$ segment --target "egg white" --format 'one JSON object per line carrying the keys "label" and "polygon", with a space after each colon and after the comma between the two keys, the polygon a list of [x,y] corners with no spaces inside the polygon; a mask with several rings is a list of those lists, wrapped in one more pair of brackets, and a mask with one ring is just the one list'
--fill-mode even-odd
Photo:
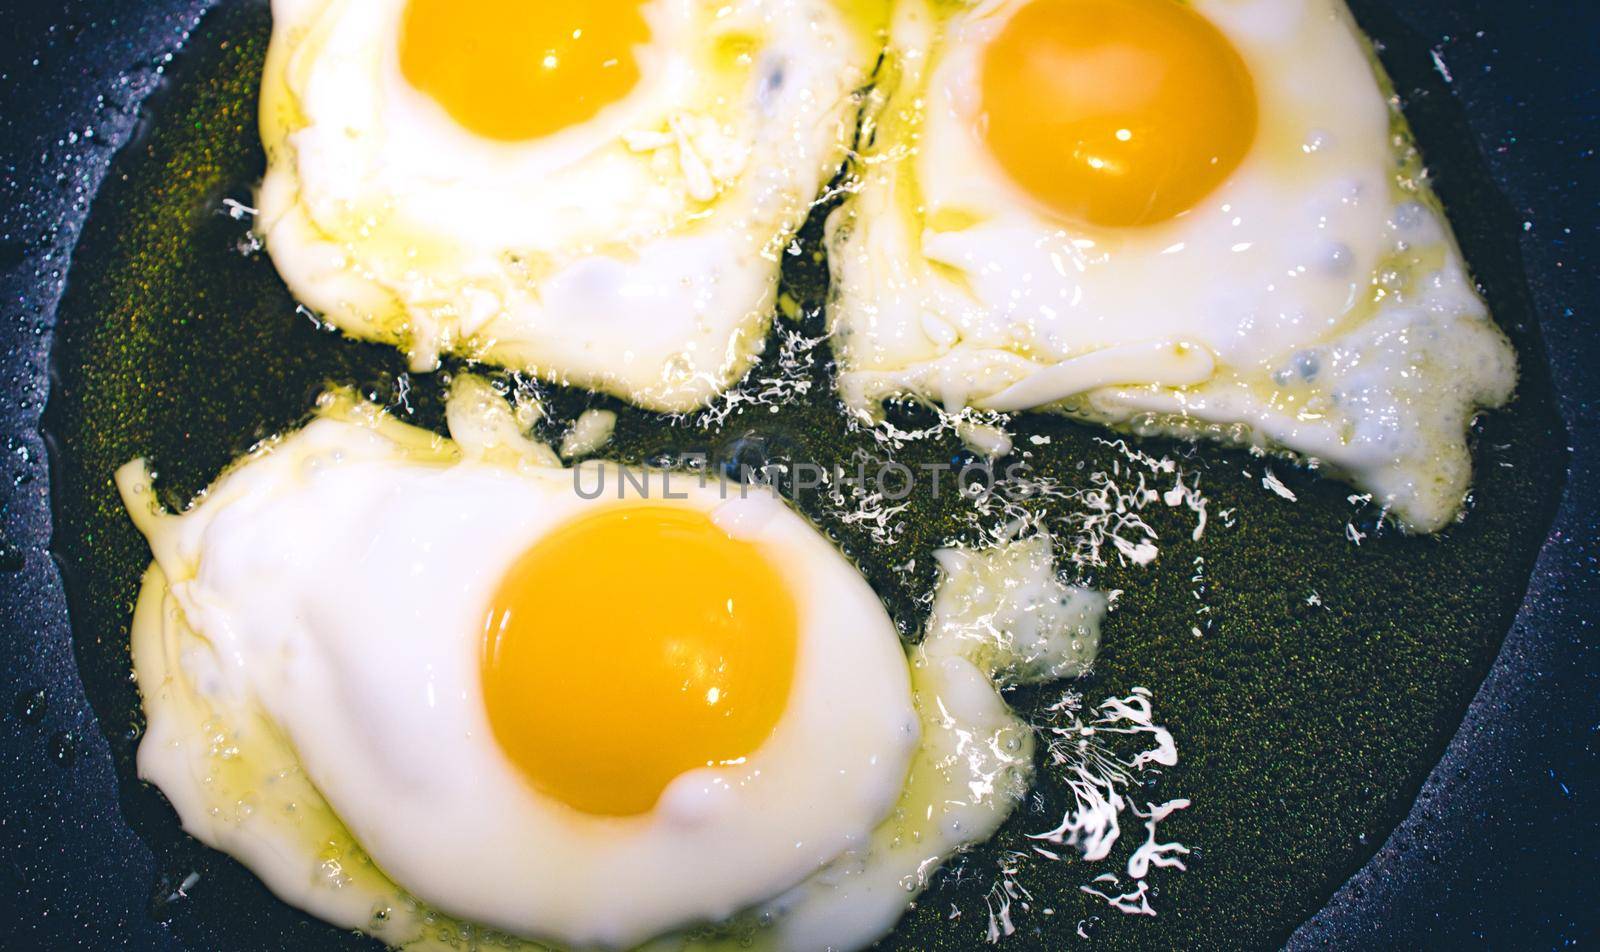
{"label": "egg white", "polygon": [[944,858],[991,835],[1026,791],[1032,770],[1033,733],[1000,700],[999,686],[1080,674],[1094,656],[1105,599],[1056,578],[1049,540],[1038,537],[987,552],[941,553],[942,582],[925,638],[908,660],[884,611],[859,576],[811,526],[769,495],[734,499],[688,490],[729,531],[771,547],[801,603],[802,646],[792,702],[772,738],[742,766],[688,773],[673,783],[652,815],[619,821],[581,816],[532,794],[490,740],[474,678],[485,589],[537,528],[585,505],[548,451],[517,444],[510,410],[485,386],[466,378],[451,405],[452,441],[412,428],[350,399],[327,400],[317,421],[241,461],[181,517],[158,509],[143,464],[129,464],[118,481],[156,556],[135,611],[132,654],[149,724],[139,750],[139,773],[167,794],[190,834],[241,859],[284,899],[328,921],[406,948],[534,948],[540,939],[578,948],[710,949],[735,946],[787,950],[863,947],[889,931]]}
{"label": "egg white", "polygon": [[1004,688],[1043,683],[1087,673],[1096,655],[1107,602],[1102,593],[1063,584],[1057,576],[1050,538],[1034,536],[981,550],[951,549],[938,551],[939,579],[923,640],[911,652],[913,689],[923,735],[898,805],[864,848],[854,849],[762,911],[774,923],[761,946],[784,950],[857,949],[888,933],[946,859],[964,849],[989,840],[1028,793],[1035,771],[1036,732],[1008,706],[999,692]]}
{"label": "egg white", "polygon": [[1253,149],[1229,180],[1190,211],[1166,223],[1134,229],[1094,229],[1052,218],[1010,181],[978,136],[978,72],[984,47],[1025,0],[955,3],[913,0],[898,5],[879,109],[873,111],[859,189],[829,222],[829,253],[836,283],[830,313],[846,403],[869,414],[887,397],[913,394],[955,409],[969,405],[1004,411],[1050,408],[1111,425],[1266,446],[1317,458],[1371,490],[1412,529],[1435,531],[1454,517],[1471,478],[1465,428],[1476,408],[1503,404],[1515,384],[1515,358],[1475,291],[1370,50],[1340,0],[1198,0],[1193,6],[1219,27],[1246,60],[1260,98],[1261,128]]}
{"label": "egg white", "polygon": [[297,298],[350,335],[404,347],[418,370],[436,367],[441,354],[456,353],[623,397],[648,408],[673,411],[698,407],[743,375],[760,351],[772,312],[781,255],[824,185],[839,170],[856,124],[857,98],[878,57],[882,0],[652,0],[644,6],[652,39],[638,50],[641,78],[633,92],[586,122],[524,143],[499,143],[466,131],[401,75],[398,50],[405,0],[274,0],[274,32],[262,88],[261,125],[269,166],[259,194],[260,228],[273,261]]}
{"label": "egg white", "polygon": [[[494,742],[477,678],[485,613],[499,580],[527,545],[583,511],[618,503],[615,498],[584,499],[567,469],[407,461],[392,439],[356,424],[323,418],[221,480],[191,512],[149,526],[166,583],[187,625],[210,641],[214,656],[204,670],[216,691],[253,700],[286,737],[318,790],[380,868],[427,901],[464,918],[581,947],[621,948],[690,923],[721,920],[798,882],[870,833],[896,800],[918,734],[898,634],[862,577],[807,523],[773,498],[687,480],[678,504],[710,512],[725,529],[766,549],[798,602],[800,647],[791,700],[771,738],[742,765],[685,773],[668,786],[655,810],[641,817],[605,818],[581,814],[534,792]],[[618,584],[643,567],[617,552]],[[666,489],[657,475],[651,499]]]}

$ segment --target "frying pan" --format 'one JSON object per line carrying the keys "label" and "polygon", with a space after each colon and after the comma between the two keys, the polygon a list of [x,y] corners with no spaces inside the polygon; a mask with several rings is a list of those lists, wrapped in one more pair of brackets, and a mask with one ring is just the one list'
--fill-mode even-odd
{"label": "frying pan", "polygon": [[[1287,938],[1289,946],[1541,947],[1583,940],[1600,924],[1592,870],[1600,854],[1600,824],[1588,802],[1597,789],[1593,744],[1600,722],[1600,669],[1587,642],[1595,613],[1600,450],[1594,407],[1600,332],[1593,275],[1600,264],[1593,176],[1600,83],[1592,74],[1600,10],[1583,2],[1550,3],[1529,11],[1486,0],[1365,1],[1354,5],[1411,104],[1440,122],[1413,120],[1451,206],[1500,236],[1487,244],[1530,295],[1566,439],[1543,463],[1566,472],[1563,493],[1513,626],[1457,732],[1392,834],[1372,838],[1368,863]],[[0,53],[0,266],[6,305],[0,339],[0,712],[7,726],[0,738],[0,908],[10,903],[9,933],[20,948],[212,948],[170,928],[174,906],[205,900],[206,885],[163,865],[128,817],[114,750],[128,746],[130,725],[98,716],[84,687],[60,568],[52,557],[51,477],[40,417],[52,392],[49,370],[57,308],[82,226],[119,149],[146,134],[145,99],[161,95],[169,62],[210,3],[82,1],[8,11],[9,34]],[[78,631],[77,643],[118,636]],[[75,447],[56,445],[57,460]]]}

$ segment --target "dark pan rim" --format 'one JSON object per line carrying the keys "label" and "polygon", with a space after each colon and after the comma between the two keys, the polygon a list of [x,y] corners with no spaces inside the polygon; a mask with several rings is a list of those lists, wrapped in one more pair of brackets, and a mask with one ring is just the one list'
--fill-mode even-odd
{"label": "dark pan rim", "polygon": [[[177,947],[148,913],[151,867],[147,849],[120,819],[113,767],[100,730],[78,686],[58,569],[47,556],[51,532],[45,450],[39,435],[54,314],[77,236],[112,155],[139,134],[138,107],[160,84],[162,67],[212,0],[165,0],[134,5],[78,0],[35,12],[14,12],[11,36],[0,42],[0,124],[0,288],[11,312],[0,336],[0,428],[6,440],[0,513],[0,680],[11,692],[0,697],[13,721],[0,743],[8,793],[0,813],[0,889],[16,896],[22,935],[45,936],[44,946],[111,933],[136,946]],[[1547,945],[1588,935],[1598,916],[1588,869],[1600,855],[1600,823],[1578,796],[1596,776],[1591,738],[1600,728],[1600,676],[1582,641],[1600,608],[1595,515],[1600,508],[1600,384],[1593,369],[1600,353],[1594,274],[1600,267],[1592,191],[1585,199],[1575,161],[1593,158],[1593,111],[1566,153],[1520,154],[1520,161],[1490,158],[1491,173],[1530,223],[1522,244],[1570,445],[1566,494],[1514,625],[1452,742],[1407,817],[1363,868],[1289,942],[1290,947],[1446,944],[1449,937],[1475,937],[1490,944]],[[1555,53],[1546,65],[1570,77],[1596,61],[1583,44],[1600,30],[1569,23],[1570,39],[1529,27],[1502,51],[1481,38],[1456,50],[1454,88],[1487,152],[1509,129],[1592,111],[1599,82],[1591,72],[1574,85],[1542,80],[1537,58]],[[1431,37],[1445,30],[1419,25],[1499,22],[1489,0],[1449,3],[1426,0],[1397,15]],[[53,847],[47,870],[25,867],[18,844],[43,838]],[[1580,228],[1564,250],[1536,223],[1565,221]],[[43,687],[49,700],[37,710],[28,699]],[[1508,57],[1533,58],[1515,70]]]}

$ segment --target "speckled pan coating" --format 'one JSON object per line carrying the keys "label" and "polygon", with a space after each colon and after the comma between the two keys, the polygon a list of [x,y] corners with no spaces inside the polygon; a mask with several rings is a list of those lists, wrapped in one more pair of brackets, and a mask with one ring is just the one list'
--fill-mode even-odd
{"label": "speckled pan coating", "polygon": [[[1215,507],[1239,509],[1240,525],[1194,545],[1172,541],[1154,571],[1107,572],[1099,581],[1128,591],[1109,625],[1096,691],[1149,683],[1186,756],[1157,792],[1197,800],[1170,831],[1203,851],[1190,875],[1165,881],[1158,920],[1106,919],[1099,947],[1256,946],[1279,943],[1373,852],[1407,810],[1498,650],[1557,502],[1565,446],[1511,227],[1423,45],[1382,12],[1363,9],[1403,90],[1413,91],[1411,117],[1492,304],[1517,340],[1527,374],[1518,404],[1488,420],[1480,437],[1478,503],[1468,523],[1437,540],[1386,535],[1356,550],[1343,541],[1346,488],[1278,468],[1302,502],[1290,507],[1260,489],[1260,461],[1208,450],[1199,462]],[[153,125],[116,164],[83,239],[60,323],[50,429],[55,442],[56,543],[75,602],[70,643],[43,553],[42,478],[9,485],[5,528],[27,571],[0,577],[7,605],[26,605],[27,616],[5,619],[16,728],[4,751],[19,772],[1,836],[23,904],[25,929],[102,948],[107,937],[127,935],[135,947],[180,943],[196,948],[350,947],[357,944],[270,901],[244,870],[187,842],[160,796],[130,779],[136,694],[126,678],[125,624],[144,550],[118,511],[108,474],[131,454],[151,454],[171,500],[180,502],[250,441],[300,419],[324,379],[391,387],[400,358],[317,331],[294,310],[265,260],[235,253],[244,225],[214,212],[226,196],[245,201],[260,169],[252,103],[266,20],[258,4],[235,3],[204,24],[152,111]],[[8,365],[7,435],[7,474],[37,474],[39,442],[27,434],[42,395],[40,359],[61,263],[42,256],[69,243],[78,216],[65,201],[66,232],[43,234],[24,209],[8,210],[17,270],[36,272]],[[827,461],[847,452],[823,378],[810,400],[773,415],[735,417],[720,431],[665,430],[650,416],[624,411],[615,449],[641,460],[667,449],[724,447],[753,429],[769,444]],[[891,551],[832,526],[909,624],[910,602],[931,579],[903,585],[887,566],[927,552],[949,528],[951,513],[930,507]],[[978,922],[946,923],[950,901],[970,910],[981,897],[947,879],[903,926],[892,947],[967,949],[982,936]],[[1471,859],[1409,821],[1362,892],[1404,896],[1400,882],[1445,879],[1428,854]],[[1028,883],[1058,911],[1026,917],[1014,947],[1062,946],[1082,913],[1082,868],[1061,867],[1061,877]],[[1106,460],[1090,430],[1039,419],[1022,432],[1051,434],[1060,475],[1071,479],[1075,459]],[[1348,891],[1319,934],[1397,935]],[[1204,555],[1217,628],[1198,642],[1189,635],[1192,560]],[[1562,612],[1562,566],[1582,553],[1557,548],[1535,582],[1534,612]],[[1526,627],[1513,636],[1509,678],[1527,678],[1542,663]],[[1516,707],[1478,708],[1479,737],[1504,745]],[[819,301],[822,269],[802,258],[786,279],[802,302]],[[155,49],[184,21],[148,13],[135,30]],[[1592,527],[1592,485],[1565,510],[1574,536]],[[415,379],[415,420],[436,420],[438,387]],[[92,159],[64,183],[80,203],[92,193],[98,167]],[[1477,773],[1444,771],[1443,798],[1469,798]],[[916,448],[907,462],[960,453],[954,442]],[[203,874],[188,897],[165,901],[191,870]],[[995,846],[1003,849],[1040,819],[1023,817]],[[556,400],[568,418],[590,401],[568,393]],[[75,668],[94,710],[77,707]],[[26,703],[36,687],[47,691],[42,714]],[[127,122],[95,120],[108,140]],[[992,863],[992,850],[969,861],[975,870]],[[1579,419],[1579,450],[1593,431]],[[1183,523],[1157,524],[1175,539]],[[1556,350],[1558,369],[1576,352]],[[1327,607],[1306,608],[1313,590]]]}

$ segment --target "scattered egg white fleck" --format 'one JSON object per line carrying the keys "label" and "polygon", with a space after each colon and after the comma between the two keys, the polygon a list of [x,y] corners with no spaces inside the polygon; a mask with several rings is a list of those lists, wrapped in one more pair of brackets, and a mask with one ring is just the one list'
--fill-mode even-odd
{"label": "scattered egg white fleck", "polygon": [[[1369,48],[1339,0],[994,0],[960,3],[915,0],[898,5],[876,110],[870,115],[859,187],[829,221],[829,253],[836,284],[829,312],[846,403],[867,414],[892,395],[917,395],[953,410],[967,405],[1006,412],[1043,408],[1133,430],[1249,443],[1314,457],[1369,489],[1413,531],[1437,531],[1455,517],[1471,479],[1465,432],[1473,412],[1508,400],[1516,379],[1514,354],[1479,299]],[[1094,123],[1126,106],[1137,119],[1053,165],[1040,164],[1051,142],[1078,133],[1049,126],[1063,109],[1058,91]],[[1117,48],[1094,48],[1094,36],[1051,27],[1081,14],[1130,33]],[[1038,62],[1058,64],[1046,83],[1026,84],[1030,44]],[[1171,157],[1180,146],[1204,150],[1188,170]],[[1210,112],[1189,113],[1199,89],[1215,100]],[[1154,185],[1118,199],[1142,171]],[[1163,70],[1177,78],[1169,100],[1161,103]]]}
{"label": "scattered egg white fleck", "polygon": [[618,417],[614,412],[603,410],[588,410],[581,414],[563,438],[559,453],[563,460],[592,455],[608,444],[615,430]]}
{"label": "scattered egg white fleck", "polygon": [[[578,515],[623,504],[574,492],[575,479],[607,464],[561,470],[550,451],[520,438],[511,408],[482,380],[460,377],[448,411],[452,440],[401,424],[369,404],[330,396],[312,423],[241,460],[182,516],[160,510],[142,462],[123,468],[118,485],[155,555],[135,612],[132,652],[149,725],[137,756],[140,774],[165,792],[191,835],[240,859],[283,899],[335,924],[404,948],[535,948],[538,941],[594,948],[711,949],[728,944],[782,950],[862,948],[889,931],[940,863],[962,847],[988,839],[1027,790],[1033,767],[1034,733],[1002,702],[999,687],[1077,675],[1093,660],[1105,599],[1059,581],[1046,537],[989,549],[940,553],[941,580],[924,640],[907,654],[883,608],[859,575],[818,532],[774,496],[680,474],[634,472],[658,504],[708,514],[720,532],[769,553],[797,607],[798,650],[790,698],[770,736],[748,757],[679,774],[646,813],[593,816],[524,781],[497,738],[477,657],[494,585],[532,540],[551,538]],[[601,583],[622,592],[652,570],[621,564]]]}
{"label": "scattered egg white fleck", "polygon": [[[774,310],[781,253],[846,155],[864,86],[881,49],[882,0],[616,0],[580,5],[528,5],[495,0],[274,0],[274,32],[262,88],[261,126],[269,167],[257,201],[266,248],[296,297],[346,334],[405,348],[416,369],[433,369],[443,353],[456,353],[619,396],[649,408],[676,412],[696,408],[741,377],[758,355]],[[528,69],[528,49],[560,48],[537,69]]]}

